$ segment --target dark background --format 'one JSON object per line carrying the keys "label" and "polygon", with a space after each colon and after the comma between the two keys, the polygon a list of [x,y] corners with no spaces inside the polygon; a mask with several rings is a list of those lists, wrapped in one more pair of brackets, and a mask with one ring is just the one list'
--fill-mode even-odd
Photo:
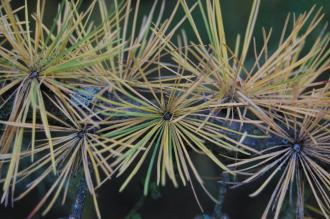
{"label": "dark background", "polygon": [[[98,192],[100,206],[102,215],[104,219],[122,219],[126,217],[130,211],[135,212],[131,218],[138,219],[192,219],[202,214],[191,191],[190,187],[176,189],[169,182],[167,187],[155,189],[151,196],[143,198],[143,189],[141,181],[144,175],[140,174],[129,185],[127,189],[121,193],[118,192],[122,180],[115,179],[103,186]],[[273,42],[277,42],[276,40],[281,32],[286,16],[289,12],[293,12],[297,14],[310,9],[314,4],[318,7],[324,7],[324,12],[326,15],[323,21],[325,23],[330,20],[330,5],[329,0],[262,0],[255,33],[257,42],[261,40],[261,28],[264,27],[268,30],[273,27]],[[225,210],[231,219],[251,219],[260,218],[262,212],[269,199],[269,193],[266,191],[257,197],[252,199],[248,197],[249,192],[254,191],[255,185],[250,185],[235,190],[231,190],[226,194],[225,201]],[[249,16],[252,0],[222,0],[223,15],[228,43],[232,46],[237,33],[244,33]],[[0,219],[22,219],[26,217],[31,210],[38,202],[51,184],[51,178],[48,182],[42,185],[36,190],[24,199],[15,203],[15,208],[0,206]],[[219,184],[217,183],[220,173],[210,162],[195,155],[194,160],[199,168],[212,194],[218,197]],[[64,206],[56,205],[50,213],[42,218],[49,219],[66,218],[69,214],[75,192],[74,188],[69,195],[69,199]],[[206,214],[212,214],[215,205],[201,190],[195,182],[195,184],[199,198],[205,211],[205,219],[207,218]],[[52,16],[55,12],[56,4],[60,1],[48,1],[46,11],[45,23],[52,23]],[[83,219],[92,219],[96,218],[91,200],[88,198],[85,209]],[[142,14],[148,14],[148,12],[154,2],[153,0],[142,0],[141,10]],[[166,10],[165,16],[170,13],[176,1],[174,0],[167,0]],[[188,24],[184,24],[183,27],[188,34],[188,37],[193,40],[194,38]],[[25,1],[17,0],[12,0],[13,6],[19,6]],[[31,11],[34,7],[34,1],[28,0]],[[291,213],[282,217],[285,218],[294,218]],[[76,187],[77,183],[73,182],[73,188]],[[198,24],[203,25],[202,18]],[[94,20],[99,20],[97,14]],[[202,35],[206,38],[206,33]],[[36,219],[41,217],[36,215]],[[180,13],[176,18],[179,19]],[[316,32],[313,37],[317,36]],[[190,0],[191,3],[195,1]]]}

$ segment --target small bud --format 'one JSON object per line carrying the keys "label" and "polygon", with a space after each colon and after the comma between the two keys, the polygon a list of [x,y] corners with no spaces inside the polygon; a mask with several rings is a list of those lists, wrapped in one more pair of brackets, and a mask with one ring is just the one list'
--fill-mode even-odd
{"label": "small bud", "polygon": [[301,151],[301,144],[297,143],[296,142],[293,146],[293,150],[298,153],[299,152]]}
{"label": "small bud", "polygon": [[83,130],[79,131],[77,134],[77,138],[81,139],[82,138],[84,137],[85,133],[85,131]]}
{"label": "small bud", "polygon": [[37,71],[32,71],[29,76],[31,79],[34,79],[39,77],[39,72]]}
{"label": "small bud", "polygon": [[163,119],[167,121],[171,120],[173,116],[174,115],[170,112],[165,112],[163,115]]}

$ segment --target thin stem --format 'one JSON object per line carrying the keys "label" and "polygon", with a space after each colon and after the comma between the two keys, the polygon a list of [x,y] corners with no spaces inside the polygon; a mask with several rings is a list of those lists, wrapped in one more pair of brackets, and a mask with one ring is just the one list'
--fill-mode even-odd
{"label": "thin stem", "polygon": [[138,212],[138,210],[142,207],[145,200],[145,196],[143,195],[142,195],[131,210],[129,212],[125,218],[126,219],[131,219],[134,214]]}
{"label": "thin stem", "polygon": [[224,203],[225,195],[227,191],[227,183],[229,182],[229,178],[228,173],[222,173],[221,178],[220,187],[219,185],[219,190],[218,203],[215,205],[214,210],[214,219],[229,219],[228,215],[224,213],[223,209],[224,207]]}
{"label": "thin stem", "polygon": [[84,177],[81,178],[78,189],[74,203],[71,210],[71,213],[68,219],[81,219],[87,194],[87,185]]}

